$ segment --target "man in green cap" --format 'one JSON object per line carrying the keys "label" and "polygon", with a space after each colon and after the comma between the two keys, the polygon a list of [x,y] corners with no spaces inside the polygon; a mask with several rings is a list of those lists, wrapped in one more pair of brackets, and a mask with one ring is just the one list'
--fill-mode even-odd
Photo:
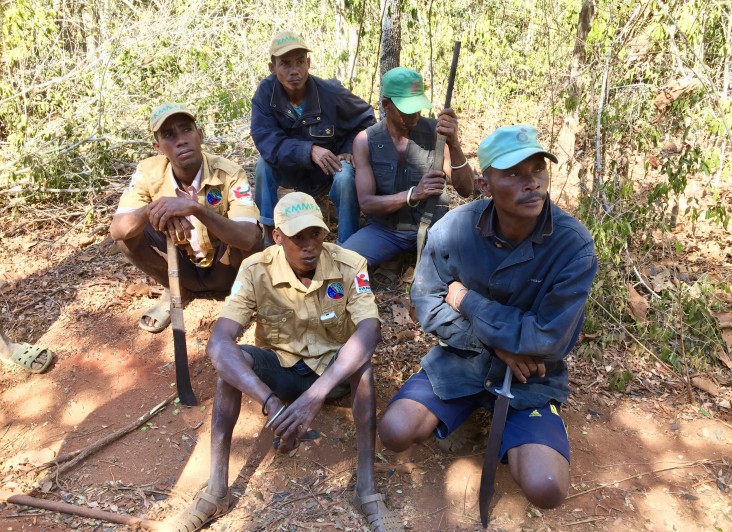
{"label": "man in green cap", "polygon": [[528,125],[501,127],[481,142],[478,151],[482,175],[476,179],[478,190],[489,199],[476,200],[452,210],[432,227],[410,294],[422,329],[438,338],[438,343],[421,360],[422,370],[411,377],[391,401],[379,424],[381,443],[396,453],[435,435],[439,440],[449,437],[476,408],[494,409],[497,390],[509,367],[512,373],[511,398],[499,455],[530,502],[540,508],[555,508],[565,500],[569,485],[569,441],[560,414],[561,404],[567,401],[569,390],[568,370],[564,359],[574,347],[582,328],[584,309],[597,268],[592,237],[584,226],[549,200],[549,161],[558,162],[537,140],[537,129]]}
{"label": "man in green cap", "polygon": [[[357,135],[353,150],[359,206],[367,217],[367,224],[344,243],[343,247],[357,252],[366,258],[372,268],[416,247],[418,227],[428,198],[442,195],[446,178],[450,180],[460,196],[467,197],[473,192],[473,172],[462,150],[458,136],[458,121],[452,108],[443,109],[436,120],[420,116],[421,109],[431,109],[430,101],[425,96],[422,76],[416,71],[403,67],[396,67],[382,76],[383,107],[385,119]],[[435,154],[436,132],[446,136],[446,146],[443,170],[432,170]],[[448,199],[443,197],[433,219],[437,219],[445,212]]]}
{"label": "man in green cap", "polygon": [[[199,292],[228,291],[235,277],[239,265],[244,258],[262,248],[262,232],[259,226],[259,216],[246,175],[239,165],[220,156],[204,153],[202,149],[203,133],[196,125],[194,113],[181,103],[164,103],[151,112],[150,129],[154,137],[153,146],[159,154],[139,162],[128,187],[123,194],[110,226],[110,235],[131,262],[163,286],[168,287],[167,234],[178,246],[180,283],[184,300]],[[144,313],[139,322],[140,328],[153,333],[162,332],[170,323],[170,295],[167,288],[160,301]]]}

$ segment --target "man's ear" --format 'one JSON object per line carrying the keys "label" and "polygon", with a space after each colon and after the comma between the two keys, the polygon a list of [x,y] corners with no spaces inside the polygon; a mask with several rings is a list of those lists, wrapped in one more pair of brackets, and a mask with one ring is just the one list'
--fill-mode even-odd
{"label": "man's ear", "polygon": [[276,65],[272,62],[270,62],[269,64],[268,62],[269,71],[270,73],[274,73]]}
{"label": "man's ear", "polygon": [[156,140],[152,142],[152,144],[158,155],[163,154],[160,148],[160,146],[156,138]]}
{"label": "man's ear", "polygon": [[201,143],[203,143],[204,135],[203,129],[198,127],[196,127]]}
{"label": "man's ear", "polygon": [[490,197],[492,194],[490,182],[490,169],[486,169],[482,174],[477,177],[476,182],[476,186],[478,190],[483,196]]}
{"label": "man's ear", "polygon": [[276,245],[281,245],[282,241],[282,235],[278,228],[274,228],[272,232],[272,236],[274,241]]}

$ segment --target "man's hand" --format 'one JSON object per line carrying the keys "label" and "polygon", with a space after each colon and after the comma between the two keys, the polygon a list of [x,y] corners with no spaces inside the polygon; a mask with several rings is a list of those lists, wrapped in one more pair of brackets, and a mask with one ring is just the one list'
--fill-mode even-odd
{"label": "man's hand", "polygon": [[338,159],[342,161],[344,161],[350,164],[353,164],[353,155],[350,153],[342,153],[338,155]]}
{"label": "man's hand", "polygon": [[[276,436],[280,438],[280,444],[278,449],[280,452],[287,453],[298,447],[300,443],[300,438],[308,431],[313,420],[324,404],[324,399],[313,397],[306,391],[296,400],[279,416],[275,420],[271,427]],[[268,410],[271,418],[279,409],[281,405],[270,399],[270,403],[274,403],[271,408],[268,403]]]}
{"label": "man's hand", "polygon": [[436,131],[446,137],[446,143],[450,146],[456,146],[459,144],[458,133],[458,121],[455,112],[450,108],[446,108],[438,113]]}
{"label": "man's hand", "polygon": [[341,170],[341,159],[326,148],[313,144],[311,150],[311,158],[314,164],[316,164],[326,175],[334,175]]}
{"label": "man's hand", "polygon": [[460,310],[460,305],[468,290],[461,282],[457,281],[452,281],[448,286],[448,292],[445,298],[446,303],[457,312],[461,311]]}
{"label": "man's hand", "polygon": [[168,227],[168,222],[173,218],[183,218],[187,216],[195,215],[199,203],[189,197],[162,197],[150,203],[147,207],[148,218],[152,227],[158,231],[165,231]]}
{"label": "man's hand", "polygon": [[444,172],[437,170],[429,170],[421,179],[418,184],[414,189],[409,200],[413,203],[416,201],[422,201],[428,199],[429,197],[441,195],[444,189],[445,180],[445,176]]}
{"label": "man's hand", "polygon": [[191,233],[193,226],[187,218],[182,218],[174,217],[169,220],[164,231],[173,241],[176,245],[180,245],[188,243],[191,237]]}
{"label": "man's hand", "polygon": [[543,360],[536,357],[525,355],[519,355],[510,353],[497,348],[493,348],[496,355],[511,368],[513,374],[520,382],[525,383],[531,375],[536,374],[541,378],[545,377],[546,372]]}

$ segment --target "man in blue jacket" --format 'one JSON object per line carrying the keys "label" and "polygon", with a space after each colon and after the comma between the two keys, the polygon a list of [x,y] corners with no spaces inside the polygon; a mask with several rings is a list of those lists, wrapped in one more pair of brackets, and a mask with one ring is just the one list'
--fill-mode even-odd
{"label": "man in blue jacket", "polygon": [[255,202],[260,211],[260,220],[265,229],[265,245],[272,245],[273,214],[279,185],[316,196],[330,189],[329,195],[336,208],[338,216],[338,243],[341,244],[358,229],[360,211],[356,192],[352,159],[352,145],[356,134],[375,123],[373,107],[346,89],[336,79],[326,80],[309,75],[310,61],[308,47],[300,35],[287,31],[275,34],[269,49],[271,60],[269,64],[270,75],[261,82],[252,99],[251,135],[260,154],[255,171]]}
{"label": "man in blue jacket", "polygon": [[513,372],[511,403],[501,445],[501,460],[509,464],[511,474],[531,503],[542,508],[556,508],[566,497],[569,484],[569,442],[559,411],[568,396],[568,373],[564,359],[576,343],[584,317],[584,307],[598,265],[591,236],[583,225],[549,201],[548,193],[549,176],[547,160],[558,161],[538,143],[536,129],[526,124],[499,128],[480,144],[478,152],[482,174],[477,180],[477,187],[488,199],[472,202],[449,212],[432,227],[410,294],[422,329],[435,335],[439,342],[421,361],[422,370],[410,378],[392,400],[378,427],[383,445],[397,452],[434,435],[443,440],[477,408],[493,409],[496,397],[491,390],[500,385],[508,365]]}

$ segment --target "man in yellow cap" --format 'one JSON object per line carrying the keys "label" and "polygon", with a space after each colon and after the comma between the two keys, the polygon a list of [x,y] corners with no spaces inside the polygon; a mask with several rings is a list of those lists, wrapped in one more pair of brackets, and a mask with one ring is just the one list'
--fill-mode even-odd
{"label": "man in yellow cap", "polygon": [[[462,150],[458,134],[458,122],[454,111],[448,108],[441,111],[436,120],[419,116],[421,111],[433,107],[425,95],[422,76],[416,71],[403,67],[396,67],[382,76],[382,106],[385,113],[385,119],[357,135],[354,144],[353,156],[356,174],[355,178],[360,208],[367,217],[367,224],[342,245],[364,256],[371,268],[390,260],[402,253],[416,249],[418,230],[427,199],[442,195],[446,178],[450,180],[460,196],[467,197],[473,192],[473,172]],[[436,132],[446,136],[446,145],[444,163],[441,170],[432,170],[435,157]],[[434,213],[433,220],[437,220],[446,211],[447,197],[441,197],[439,211]]]}
{"label": "man in yellow cap", "polygon": [[[109,233],[130,261],[163,286],[168,286],[166,233],[178,244],[180,280],[184,301],[199,291],[228,291],[235,277],[238,266],[245,257],[262,248],[262,232],[258,224],[258,214],[245,173],[239,165],[222,157],[203,153],[202,148],[203,134],[196,125],[194,113],[181,103],[164,103],[153,111],[150,118],[150,128],[154,136],[153,146],[159,154],[140,162],[112,220]],[[167,289],[160,302],[144,313],[139,323],[142,329],[155,333],[162,331],[170,322],[169,294]]]}
{"label": "man in yellow cap", "polygon": [[[242,394],[261,404],[266,428],[271,428],[279,451],[290,452],[303,441],[314,437],[310,426],[326,400],[339,398],[351,391],[353,415],[356,427],[358,463],[354,505],[365,514],[375,531],[402,530],[400,520],[386,508],[381,494],[376,493],[373,472],[375,436],[375,397],[371,358],[380,338],[380,320],[369,282],[365,260],[356,254],[324,241],[328,228],[314,199],[301,191],[284,195],[274,209],[274,245],[244,260],[211,336],[206,350],[218,372],[213,414],[210,475],[206,489],[198,493],[190,507],[174,518],[170,526],[181,530],[194,531],[227,512],[232,504],[228,489],[228,472],[232,433],[240,412]],[[239,345],[235,342],[256,312],[255,345]]]}
{"label": "man in yellow cap", "polygon": [[375,123],[373,108],[341,85],[337,79],[325,80],[309,74],[310,64],[309,49],[302,37],[289,30],[274,35],[270,47],[269,76],[262,81],[252,99],[251,134],[256,147],[260,154],[255,171],[255,198],[265,230],[265,245],[272,244],[273,209],[277,201],[278,185],[315,195],[328,191],[338,214],[338,244],[342,243],[358,229],[360,213],[356,193],[352,160],[353,139],[361,131]]}

